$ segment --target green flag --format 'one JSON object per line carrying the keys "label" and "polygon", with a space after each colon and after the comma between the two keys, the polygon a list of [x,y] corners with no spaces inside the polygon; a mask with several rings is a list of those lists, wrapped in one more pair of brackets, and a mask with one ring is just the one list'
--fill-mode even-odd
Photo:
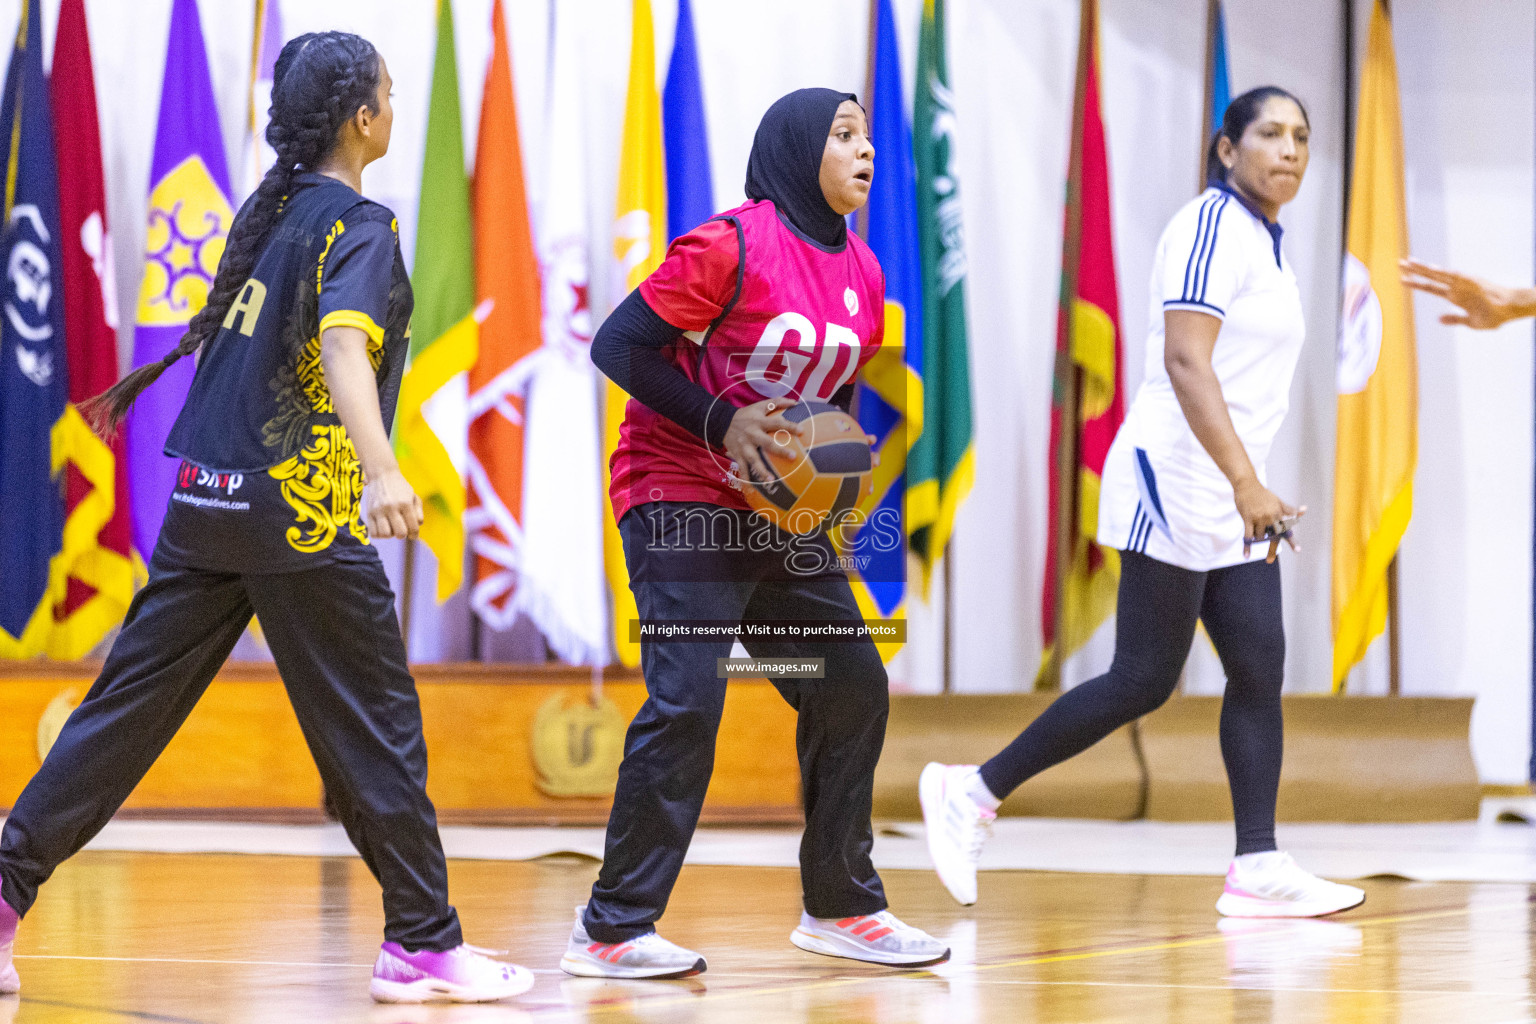
{"label": "green flag", "polygon": [[919,42],[913,121],[923,305],[922,359],[917,371],[922,381],[921,431],[908,456],[907,521],[911,547],[921,560],[925,580],[948,543],[957,507],[971,487],[974,471],[974,459],[964,283],[967,268],[956,165],[954,98],[948,84],[944,28],[944,0],[925,0]]}
{"label": "green flag", "polygon": [[425,518],[420,535],[437,558],[437,599],[444,600],[458,589],[463,577],[468,413],[468,372],[478,355],[470,196],[465,168],[451,3],[440,0],[412,282],[415,295],[409,361],[401,386],[395,448],[403,473],[424,502]]}

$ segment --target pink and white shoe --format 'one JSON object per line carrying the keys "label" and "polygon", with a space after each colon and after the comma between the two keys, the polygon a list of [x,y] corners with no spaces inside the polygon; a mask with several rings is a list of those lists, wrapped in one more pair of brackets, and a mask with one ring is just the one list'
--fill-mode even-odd
{"label": "pink and white shoe", "polygon": [[886,909],[873,914],[839,919],[818,919],[803,911],[800,925],[791,933],[791,942],[801,949],[820,954],[892,966],[915,968],[939,963],[949,959],[950,949],[941,941],[914,927],[907,925]]}
{"label": "pink and white shoe", "polygon": [[1216,905],[1217,912],[1227,917],[1268,918],[1299,918],[1324,916],[1354,907],[1364,902],[1366,893],[1360,888],[1324,880],[1302,869],[1287,853],[1271,851],[1238,857],[1233,860],[1226,876],[1224,891]]}
{"label": "pink and white shoe", "polygon": [[20,917],[4,900],[0,898],[0,996],[19,993],[20,986],[19,977],[13,962],[13,952],[14,938]]}
{"label": "pink and white shoe", "polygon": [[524,967],[491,959],[490,951],[464,944],[443,952],[422,950],[411,953],[395,942],[384,942],[376,962],[369,992],[375,1001],[383,1003],[409,1003],[442,1002],[468,1003],[491,1002],[513,997],[528,991],[535,982],[532,973]]}
{"label": "pink and white shoe", "polygon": [[976,904],[978,896],[977,872],[982,847],[989,837],[997,814],[992,810],[981,806],[967,793],[967,783],[977,772],[977,766],[930,763],[922,771],[919,782],[919,799],[924,819],[927,844],[933,866],[941,881],[958,903],[967,906]]}

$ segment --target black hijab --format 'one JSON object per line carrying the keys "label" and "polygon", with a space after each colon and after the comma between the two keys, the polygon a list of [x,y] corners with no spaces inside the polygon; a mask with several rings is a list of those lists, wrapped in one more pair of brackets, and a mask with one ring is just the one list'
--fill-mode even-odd
{"label": "black hijab", "polygon": [[763,117],[756,132],[748,164],[745,191],[750,200],[770,200],[798,231],[824,246],[839,247],[846,242],[846,221],[828,205],[818,178],[829,131],[841,102],[857,99],[855,95],[822,88],[808,88],[789,93],[773,103]]}

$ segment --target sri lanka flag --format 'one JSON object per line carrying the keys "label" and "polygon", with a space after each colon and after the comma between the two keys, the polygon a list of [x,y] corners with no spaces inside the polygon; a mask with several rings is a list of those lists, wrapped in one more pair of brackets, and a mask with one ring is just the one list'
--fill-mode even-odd
{"label": "sri lanka flag", "polygon": [[[0,132],[8,147],[0,251],[4,257],[5,279],[0,293],[0,475],[0,656],[17,659],[50,652],[55,631],[54,606],[66,598],[70,563],[95,544],[95,536],[112,516],[112,454],[94,437],[69,401],[69,381],[64,314],[62,237],[49,84],[43,68],[40,0],[27,0],[0,98]],[[63,470],[74,461],[99,500],[81,504],[66,518]]]}
{"label": "sri lanka flag", "polygon": [[1042,625],[1045,644],[1043,668],[1048,676],[1091,637],[1113,610],[1119,573],[1118,551],[1097,544],[1098,500],[1104,460],[1124,416],[1121,333],[1114,259],[1106,143],[1100,103],[1097,0],[1084,0],[1065,218],[1063,269],[1051,430],[1050,527],[1042,605]]}
{"label": "sri lanka flag", "polygon": [[[885,327],[883,348],[867,366],[859,387],[857,414],[863,428],[876,437],[879,456],[872,495],[861,505],[858,530],[852,532],[850,583],[865,619],[882,620],[901,615],[906,595],[905,472],[908,452],[921,431],[923,326],[921,270],[912,133],[904,104],[898,42],[890,0],[876,0],[876,19],[870,49],[872,91],[869,97],[871,137],[879,161],[867,207],[865,237],[886,275]],[[889,659],[901,645],[881,644],[882,654]]]}
{"label": "sri lanka flag", "polygon": [[[230,181],[200,24],[196,0],[174,0],[150,179],[144,269],[137,309],[133,362],[135,368],[163,359],[185,333],[187,324],[206,302],[234,215],[230,200]],[[196,367],[193,359],[180,359],[137,399],[127,419],[127,441],[133,511],[133,544],[146,561],[153,550],[174,484],[177,463],[162,452],[170,428],[184,403]]]}

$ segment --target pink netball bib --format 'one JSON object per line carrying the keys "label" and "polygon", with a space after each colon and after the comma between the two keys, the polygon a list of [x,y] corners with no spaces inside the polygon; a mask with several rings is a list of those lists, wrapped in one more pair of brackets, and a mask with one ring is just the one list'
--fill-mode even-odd
{"label": "pink netball bib", "polygon": [[[682,372],[724,402],[739,407],[769,399],[829,401],[879,349],[883,337],[884,279],[877,260],[863,241],[850,232],[844,246],[834,251],[807,239],[784,221],[770,201],[745,203],[674,242],[664,263],[641,286],[642,296],[660,317],[688,332],[666,354]],[[746,509],[745,500],[731,484],[728,455],[705,445],[697,436],[631,399],[612,463],[611,497],[616,517],[647,501],[692,501]]]}

